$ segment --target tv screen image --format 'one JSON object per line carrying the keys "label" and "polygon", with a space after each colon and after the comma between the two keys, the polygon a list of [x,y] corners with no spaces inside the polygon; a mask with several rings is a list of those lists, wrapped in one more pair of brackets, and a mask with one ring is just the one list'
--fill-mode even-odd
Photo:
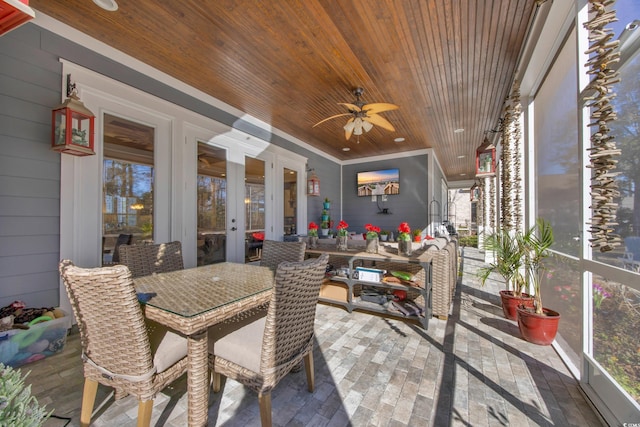
{"label": "tv screen image", "polygon": [[357,190],[358,196],[392,195],[398,195],[400,183],[399,178],[399,169],[388,169],[363,172],[357,172]]}

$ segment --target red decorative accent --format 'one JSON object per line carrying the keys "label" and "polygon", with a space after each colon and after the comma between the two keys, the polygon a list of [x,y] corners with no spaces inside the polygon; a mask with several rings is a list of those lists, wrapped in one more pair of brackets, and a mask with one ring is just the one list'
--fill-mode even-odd
{"label": "red decorative accent", "polygon": [[307,195],[312,196],[319,196],[320,194],[320,181],[318,177],[316,176],[314,172],[312,172],[311,175],[307,181]]}
{"label": "red decorative accent", "polygon": [[533,308],[529,308],[517,307],[517,319],[520,332],[525,340],[532,343],[540,345],[550,345],[554,340],[557,333],[560,318],[560,314],[550,309],[543,308],[543,314],[536,314]]}
{"label": "red decorative accent", "polygon": [[492,144],[485,138],[484,142],[477,148],[476,155],[476,176],[490,176],[495,175],[496,163],[496,147]]}
{"label": "red decorative accent", "polygon": [[0,0],[0,35],[4,34],[14,29],[27,22],[35,17],[35,13],[28,5],[28,0]]}
{"label": "red decorative accent", "polygon": [[72,155],[81,156],[94,155],[94,123],[95,117],[91,111],[86,108],[76,95],[72,93],[67,100],[52,111],[52,150]]}
{"label": "red decorative accent", "polygon": [[264,232],[256,232],[252,233],[252,236],[255,240],[262,241],[264,240],[265,236]]}
{"label": "red decorative accent", "polygon": [[502,290],[504,291],[500,291],[500,295],[501,299],[503,312],[505,317],[510,320],[517,320],[517,310],[516,310],[519,305],[523,304],[527,307],[533,307],[533,303],[534,301],[532,296],[526,293],[522,293],[520,297],[515,297],[513,291]]}

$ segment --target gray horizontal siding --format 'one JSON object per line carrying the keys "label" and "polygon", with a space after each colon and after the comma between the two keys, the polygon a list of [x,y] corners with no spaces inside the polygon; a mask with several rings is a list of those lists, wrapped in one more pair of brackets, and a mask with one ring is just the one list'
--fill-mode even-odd
{"label": "gray horizontal siding", "polygon": [[60,168],[60,155],[50,150],[51,111],[60,101],[61,65],[57,56],[40,49],[41,32],[35,26],[25,26],[0,37],[0,144],[2,148],[0,155],[0,306],[4,306],[16,300],[21,300],[31,307],[54,306],[59,305],[59,276],[57,270],[59,256]]}

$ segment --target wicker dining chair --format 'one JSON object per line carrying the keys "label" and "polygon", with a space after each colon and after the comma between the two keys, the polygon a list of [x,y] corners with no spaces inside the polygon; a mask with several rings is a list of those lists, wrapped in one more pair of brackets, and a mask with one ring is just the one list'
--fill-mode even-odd
{"label": "wicker dining chair", "polygon": [[132,234],[119,234],[114,247],[110,264],[116,264],[120,263],[120,251],[121,247],[126,246],[131,244],[133,236]]}
{"label": "wicker dining chair", "polygon": [[187,340],[176,333],[158,330],[150,335],[137,297],[129,269],[123,265],[89,269],[77,267],[69,260],[63,260],[58,267],[66,288],[78,326],[81,342],[83,367],[85,379],[80,420],[80,426],[89,426],[92,412],[99,383],[116,389],[116,399],[131,394],[139,400],[137,426],[149,426],[152,412],[153,400],[157,393],[186,372],[187,364]]}
{"label": "wicker dining chair", "polygon": [[306,243],[298,241],[293,242],[289,242],[269,240],[264,240],[262,248],[262,257],[259,265],[268,267],[274,271],[275,271],[280,263],[285,261],[290,262],[299,262],[304,260],[305,255]]}
{"label": "wicker dining chair", "polygon": [[156,273],[169,272],[184,269],[184,265],[180,240],[166,243],[124,246],[120,248],[120,263],[127,266],[131,272],[133,278],[150,275]]}
{"label": "wicker dining chair", "polygon": [[271,391],[292,368],[304,360],[309,392],[314,390],[313,350],[314,344],[314,322],[320,287],[324,277],[328,259],[327,253],[317,258],[312,258],[302,262],[283,262],[278,266],[275,276],[275,283],[267,315],[227,334],[222,327],[219,337],[214,337],[209,343],[211,369],[213,373],[213,392],[221,391],[222,376],[234,379],[257,392],[259,401],[262,427],[271,426]]}

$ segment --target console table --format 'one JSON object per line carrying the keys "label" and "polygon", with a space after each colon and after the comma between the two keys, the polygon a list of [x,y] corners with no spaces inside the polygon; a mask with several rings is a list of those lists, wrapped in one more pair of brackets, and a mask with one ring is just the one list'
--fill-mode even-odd
{"label": "console table", "polygon": [[[330,275],[324,280],[321,290],[319,301],[343,306],[350,312],[354,309],[380,313],[404,320],[416,320],[424,329],[428,329],[429,320],[432,316],[432,301],[431,258],[425,255],[425,250],[421,248],[414,251],[410,257],[398,255],[396,243],[381,243],[378,254],[364,252],[364,247],[353,247],[345,251],[338,251],[334,245],[320,243],[317,248],[305,250],[307,257],[318,256],[323,253],[328,253],[330,257],[329,263],[339,270],[343,266],[348,266],[348,274],[342,277],[335,275]],[[415,316],[406,316],[400,312],[389,309],[383,305],[372,302],[364,301],[358,296],[368,287],[391,293],[395,290],[405,291],[409,295],[415,295],[419,305],[424,307],[422,314]],[[422,270],[421,279],[415,282],[417,286],[412,286],[401,283],[391,283],[383,281],[366,281],[354,277],[353,273],[357,267],[375,268],[389,271],[393,270],[415,272]]]}

